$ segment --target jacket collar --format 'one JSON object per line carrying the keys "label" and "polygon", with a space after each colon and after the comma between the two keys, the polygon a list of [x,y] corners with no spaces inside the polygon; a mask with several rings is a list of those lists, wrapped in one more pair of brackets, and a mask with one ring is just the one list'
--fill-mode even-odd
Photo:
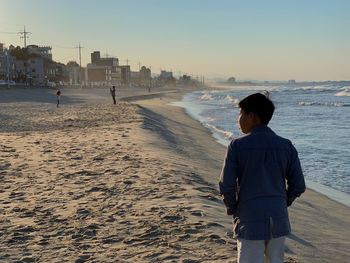
{"label": "jacket collar", "polygon": [[262,125],[257,127],[256,127],[251,130],[251,133],[261,133],[259,132],[267,133],[271,133],[275,134],[274,133],[271,128],[270,128],[266,125]]}

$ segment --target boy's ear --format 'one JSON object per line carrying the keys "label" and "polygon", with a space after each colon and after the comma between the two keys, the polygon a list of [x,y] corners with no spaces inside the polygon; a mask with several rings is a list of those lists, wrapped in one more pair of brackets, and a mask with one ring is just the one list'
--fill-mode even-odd
{"label": "boy's ear", "polygon": [[257,116],[259,115],[253,112],[250,113],[252,114],[251,117],[254,123],[259,124],[263,123],[262,122],[259,116]]}

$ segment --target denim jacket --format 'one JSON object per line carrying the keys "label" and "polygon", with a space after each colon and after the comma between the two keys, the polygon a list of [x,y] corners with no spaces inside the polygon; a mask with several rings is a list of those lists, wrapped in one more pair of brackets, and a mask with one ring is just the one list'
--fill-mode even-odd
{"label": "denim jacket", "polygon": [[287,202],[291,203],[295,198],[300,196],[305,190],[305,183],[297,151],[290,141],[277,135],[268,126],[260,126],[253,129],[249,134],[234,140],[229,144],[221,175],[219,184],[220,192],[224,197],[224,202],[227,207],[228,214],[233,214],[234,220],[234,232],[237,238],[252,240],[267,240],[287,235],[291,232],[288,216]]}

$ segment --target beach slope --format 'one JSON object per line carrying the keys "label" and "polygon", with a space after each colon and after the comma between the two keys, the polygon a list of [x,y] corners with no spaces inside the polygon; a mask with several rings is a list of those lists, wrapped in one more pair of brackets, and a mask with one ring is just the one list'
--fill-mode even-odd
{"label": "beach slope", "polygon": [[[215,141],[207,129],[187,115],[182,108],[172,106],[171,102],[181,99],[182,92],[165,92],[147,96],[129,97],[128,102],[119,102],[115,105],[98,102],[94,104],[70,104],[58,109],[51,103],[21,102],[0,104],[1,125],[0,132],[0,180],[2,186],[0,190],[0,261],[19,262],[231,262],[236,261],[236,245],[232,235],[231,219],[225,215],[225,210],[217,191],[217,182],[226,149]],[[315,192],[309,191],[290,209],[293,233],[288,239],[286,262],[348,262],[350,254],[349,249],[349,209]]]}

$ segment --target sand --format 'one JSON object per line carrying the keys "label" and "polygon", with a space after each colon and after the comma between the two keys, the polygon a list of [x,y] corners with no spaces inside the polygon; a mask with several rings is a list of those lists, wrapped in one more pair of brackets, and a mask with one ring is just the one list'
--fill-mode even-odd
{"label": "sand", "polygon": [[[140,89],[118,91],[123,100],[114,105],[104,90],[63,90],[61,109],[56,107],[52,90],[37,90],[19,89],[14,91],[0,90],[4,95],[0,100],[0,262],[236,262],[236,246],[232,234],[231,219],[225,215],[225,210],[217,190],[217,184],[225,149],[212,138],[208,130],[186,115],[182,109],[168,104],[181,98],[188,90],[177,91],[170,87],[165,91],[158,89],[149,94]],[[310,190],[290,209],[293,233],[287,240],[286,262],[348,262],[350,254],[350,209]]]}

